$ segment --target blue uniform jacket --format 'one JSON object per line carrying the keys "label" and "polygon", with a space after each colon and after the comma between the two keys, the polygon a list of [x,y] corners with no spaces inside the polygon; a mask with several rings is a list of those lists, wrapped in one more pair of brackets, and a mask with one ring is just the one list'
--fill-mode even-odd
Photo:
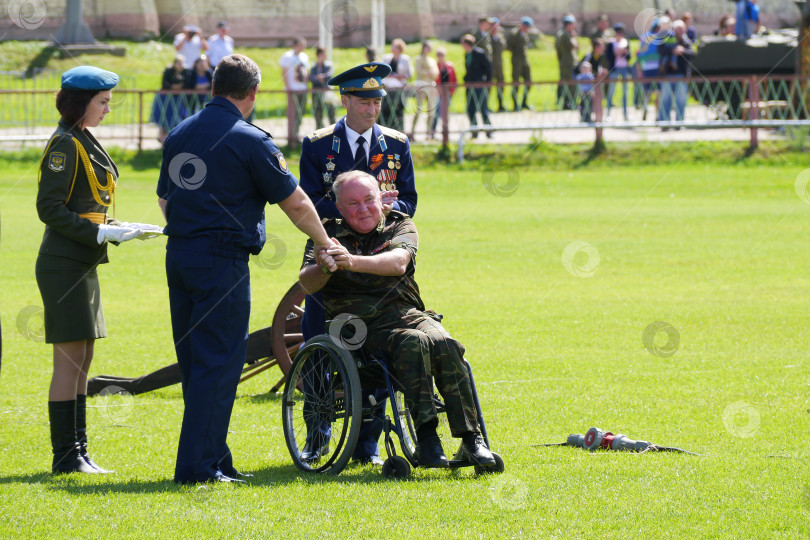
{"label": "blue uniform jacket", "polygon": [[282,201],[292,194],[298,183],[288,168],[283,155],[267,132],[245,121],[236,106],[223,97],[215,97],[202,111],[179,124],[165,140],[157,195],[166,200],[167,225],[164,230],[169,237],[169,246],[182,243],[186,248],[225,255],[258,254],[266,241],[264,206]]}
{"label": "blue uniform jacket", "polygon": [[340,218],[335,202],[331,186],[338,174],[353,170],[364,170],[378,179],[381,189],[395,189],[400,192],[393,208],[412,217],[415,213],[417,202],[413,165],[407,136],[398,131],[375,124],[372,130],[372,140],[368,155],[369,162],[367,167],[355,167],[354,157],[346,136],[345,116],[335,124],[314,132],[304,139],[300,164],[300,185],[312,200],[321,218]]}

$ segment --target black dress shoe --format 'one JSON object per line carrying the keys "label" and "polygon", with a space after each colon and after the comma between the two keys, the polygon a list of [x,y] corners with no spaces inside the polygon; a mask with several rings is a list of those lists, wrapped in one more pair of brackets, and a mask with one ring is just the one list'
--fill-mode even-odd
{"label": "black dress shoe", "polygon": [[302,462],[307,463],[313,462],[318,460],[325,454],[329,452],[329,447],[328,442],[322,445],[318,445],[310,440],[305,445],[301,453],[300,458]]}
{"label": "black dress shoe", "polygon": [[252,478],[254,475],[251,473],[244,473],[239,471],[233,467],[228,470],[221,470],[222,473],[228,477],[236,479],[245,478]]}
{"label": "black dress shoe", "polygon": [[489,466],[497,463],[483,439],[480,433],[469,432],[463,436],[463,448],[465,453],[469,460],[478,465]]}
{"label": "black dress shoe", "polygon": [[215,474],[213,478],[208,481],[214,482],[233,483],[245,483],[245,481],[231,477],[226,475],[221,471],[218,470]]}
{"label": "black dress shoe", "polygon": [[444,468],[449,466],[448,460],[443,451],[440,439],[437,435],[431,435],[419,441],[416,453],[416,457],[419,465],[429,468]]}

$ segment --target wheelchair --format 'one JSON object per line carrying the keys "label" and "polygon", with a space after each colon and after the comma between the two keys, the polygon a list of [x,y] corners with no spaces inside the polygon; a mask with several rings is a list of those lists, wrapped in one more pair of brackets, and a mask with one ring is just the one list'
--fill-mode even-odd
{"label": "wheelchair", "polygon": [[[282,399],[282,416],[284,436],[293,462],[302,471],[337,475],[345,468],[355,449],[362,423],[376,419],[383,422],[384,442],[387,456],[382,469],[383,476],[390,478],[408,478],[413,467],[419,467],[416,431],[402,391],[396,387],[385,361],[377,358],[368,358],[358,350],[352,351],[336,343],[327,333],[314,337],[305,343],[296,356],[288,373]],[[439,414],[439,435],[446,449],[450,448],[451,440],[459,445],[453,458],[448,451],[449,469],[473,466],[477,474],[504,472],[504,460],[494,452],[495,465],[482,466],[467,460],[459,439],[451,439],[444,406],[438,394],[434,394],[434,403]],[[483,438],[489,447],[489,441],[470,366],[465,359],[465,365],[469,375],[479,423]],[[369,396],[369,406],[363,408],[362,387],[369,388],[384,388],[386,393],[377,400]],[[382,398],[389,397],[391,414],[386,416]],[[392,432],[397,436],[402,455],[398,454],[392,436]],[[306,454],[310,459],[302,459],[302,453]]]}

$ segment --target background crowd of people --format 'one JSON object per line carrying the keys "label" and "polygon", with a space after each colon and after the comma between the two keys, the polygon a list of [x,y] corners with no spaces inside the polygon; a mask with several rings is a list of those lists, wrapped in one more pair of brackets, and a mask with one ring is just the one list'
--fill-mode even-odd
{"label": "background crowd of people", "polygon": [[[529,98],[532,82],[530,51],[540,34],[530,17],[521,17],[517,26],[504,30],[498,17],[481,16],[477,27],[460,39],[464,54],[463,75],[447,57],[447,50],[428,41],[419,42],[420,53],[411,59],[405,41],[396,37],[380,60],[375,49],[366,47],[366,61],[383,61],[393,70],[383,81],[388,94],[383,101],[379,124],[404,132],[413,139],[421,118],[427,117],[423,132],[432,140],[460,80],[467,85],[465,110],[471,127],[491,125],[490,112],[533,110]],[[690,76],[690,60],[695,54],[698,37],[691,12],[678,14],[672,8],[651,20],[633,51],[623,22],[612,23],[605,13],[588,25],[587,42],[581,41],[577,18],[570,13],[564,15],[553,41],[559,68],[556,106],[562,110],[578,110],[582,122],[592,122],[594,93],[598,87],[606,98],[606,121],[611,121],[618,94],[624,121],[629,120],[628,104],[642,110],[646,121],[648,104],[652,104],[657,121],[670,121],[673,107],[676,120],[683,121],[688,87],[682,79]],[[210,97],[212,72],[221,58],[233,52],[234,41],[228,34],[228,24],[221,20],[214,35],[204,39],[199,28],[189,24],[173,39],[177,54],[174,62],[164,70],[161,91],[154,101],[151,120],[159,125],[161,142],[177,123],[201,109]],[[294,122],[293,135],[300,140],[299,128],[309,102],[317,130],[335,122],[338,99],[328,82],[335,72],[322,47],[314,48],[314,61],[310,62],[306,39],[298,37],[280,59],[281,78],[288,93],[288,115]],[[744,40],[762,31],[757,0],[735,0],[735,13],[722,16],[714,35]],[[663,77],[672,81],[629,84],[632,79]],[[408,102],[413,102],[413,122],[406,128],[405,115]],[[490,91],[496,94],[497,109],[490,110]],[[511,67],[511,86],[506,83],[505,72]],[[489,138],[493,133],[482,129]]]}

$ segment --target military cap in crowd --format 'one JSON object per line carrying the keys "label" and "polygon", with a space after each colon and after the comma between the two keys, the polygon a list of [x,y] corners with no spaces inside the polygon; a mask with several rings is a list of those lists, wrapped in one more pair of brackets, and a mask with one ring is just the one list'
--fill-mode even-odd
{"label": "military cap in crowd", "polygon": [[109,90],[118,84],[119,80],[119,76],[115,73],[92,66],[80,66],[71,69],[63,73],[61,80],[61,88],[71,90]]}
{"label": "military cap in crowd", "polygon": [[355,67],[335,76],[328,81],[328,85],[339,87],[340,94],[351,94],[359,97],[370,98],[383,97],[387,95],[381,80],[391,74],[392,69],[389,64],[378,62],[372,62]]}
{"label": "military cap in crowd", "polygon": [[521,18],[521,23],[527,26],[533,26],[533,20],[531,17],[525,16]]}
{"label": "military cap in crowd", "polygon": [[576,23],[576,18],[572,15],[568,14],[570,15],[565,15],[562,19],[563,24]]}

